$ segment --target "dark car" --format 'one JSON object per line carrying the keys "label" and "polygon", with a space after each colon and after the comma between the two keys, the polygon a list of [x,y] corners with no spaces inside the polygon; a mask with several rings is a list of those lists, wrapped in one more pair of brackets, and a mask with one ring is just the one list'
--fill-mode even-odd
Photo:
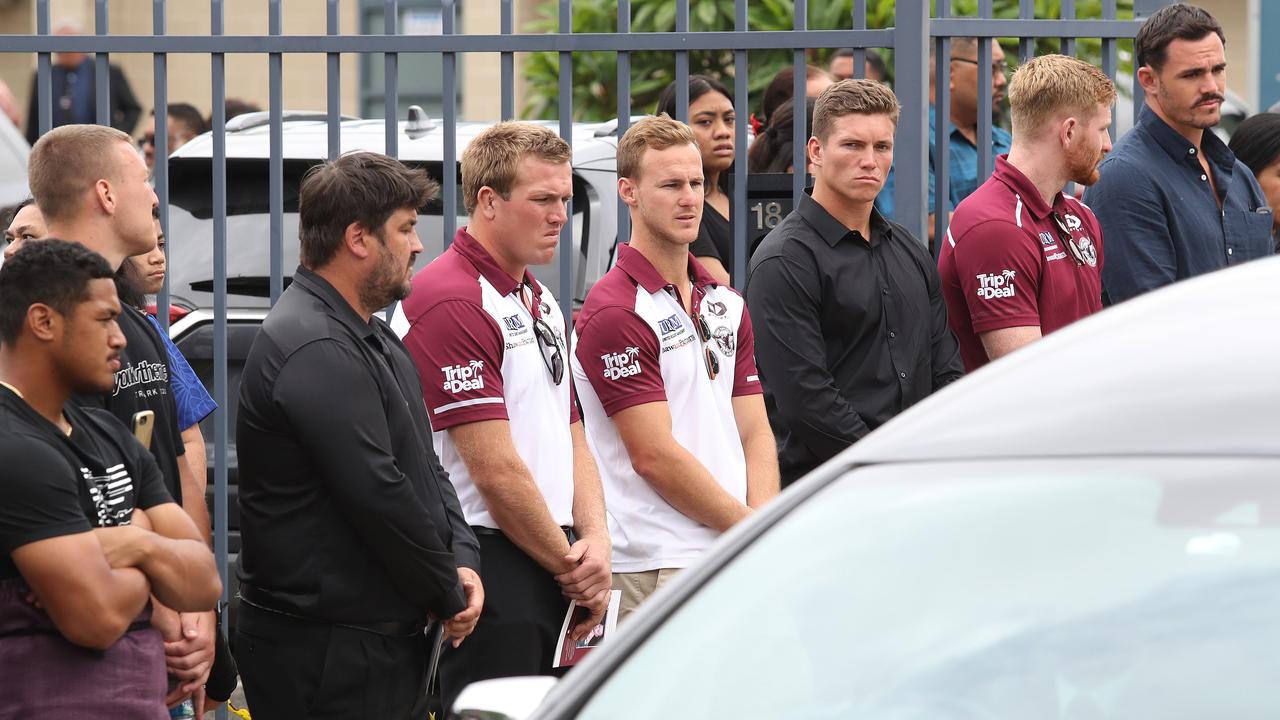
{"label": "dark car", "polygon": [[1280,259],[1268,259],[1194,279],[1115,306],[983,368],[911,409],[790,488],[759,514],[723,536],[703,560],[656,594],[616,635],[555,686],[550,678],[485,681],[465,690],[455,706],[467,718],[725,718],[983,720],[1014,718],[1280,718],[1280,612]]}

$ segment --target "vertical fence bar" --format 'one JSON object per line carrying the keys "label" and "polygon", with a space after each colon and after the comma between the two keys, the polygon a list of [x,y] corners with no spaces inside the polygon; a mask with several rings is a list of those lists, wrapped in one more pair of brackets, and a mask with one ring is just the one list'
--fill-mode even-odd
{"label": "vertical fence bar", "polygon": [[[158,52],[153,54],[153,70],[155,126],[154,156],[155,160],[153,171],[154,189],[158,199],[161,228],[167,239],[169,228],[169,203],[167,121],[167,53]],[[164,282],[157,296],[157,318],[166,334],[169,328],[170,286],[170,275],[166,272]],[[164,36],[166,29],[165,0],[152,0],[153,36]]]}
{"label": "vertical fence bar", "polygon": [[[631,104],[631,54],[626,51],[619,51],[616,59],[617,71],[617,98],[617,127],[616,134],[619,141],[630,126]],[[619,199],[617,201],[617,231],[616,242],[624,242],[630,239],[630,219],[628,206]],[[631,32],[631,0],[619,0],[617,11],[617,33],[626,34]]]}
{"label": "vertical fence bar", "polygon": [[[222,602],[227,602],[229,590],[227,525],[228,521],[228,469],[227,465],[228,425],[227,312],[227,219],[225,73],[225,54],[214,52],[211,56],[213,156],[212,160],[214,300],[214,398],[216,405],[214,416],[214,547],[216,562],[223,584]],[[210,0],[211,34],[218,37],[224,34],[224,13],[223,0]],[[218,720],[226,720],[226,710],[224,705],[217,713]]]}
{"label": "vertical fence bar", "polygon": [[[675,63],[676,119],[687,123],[689,119],[688,110],[689,103],[688,78],[690,73],[689,66],[689,58],[687,49],[683,49],[676,52]],[[676,0],[676,32],[689,32],[689,0]]]}
{"label": "vertical fence bar", "polygon": [[[1035,54],[1035,39],[1030,37],[1022,37],[1019,41],[1019,64],[1024,63],[1031,59]],[[1019,19],[1033,19],[1035,14],[1035,0],[1020,0],[1019,7]]]}
{"label": "vertical fence bar", "polygon": [[[1114,81],[1117,79],[1118,70],[1117,63],[1117,45],[1115,39],[1105,38],[1101,42],[1101,59],[1103,72]],[[1117,15],[1117,0],[1103,0],[1102,7],[1102,19],[1107,20],[1115,20]],[[1113,103],[1111,109],[1111,125],[1109,129],[1110,138],[1114,142],[1116,138],[1116,123],[1117,103]]]}
{"label": "vertical fence bar", "polygon": [[[560,272],[558,295],[563,317],[567,319],[572,317],[573,295],[573,263],[575,250],[573,240],[573,203],[571,199],[566,208],[567,221],[561,231],[559,249],[560,256],[559,260]],[[559,52],[559,135],[572,147],[573,139],[573,63],[572,52]],[[560,34],[572,34],[572,0],[559,0],[558,26]]]}
{"label": "vertical fence bar", "polygon": [[[1060,7],[1060,17],[1064,20],[1072,20],[1076,18],[1076,13],[1075,0],[1061,0]],[[1076,52],[1076,40],[1074,36],[1064,36],[1060,41],[1062,55],[1074,56]]]}
{"label": "vertical fence bar", "polygon": [[[926,237],[925,218],[927,190],[926,157],[928,142],[927,116],[921,112],[902,112],[897,130],[894,197],[895,219],[918,238]],[[902,106],[906,108],[926,108],[929,104],[927,63],[929,35],[929,3],[900,2],[895,7],[895,30],[893,35],[895,72],[895,89]],[[945,75],[939,75],[938,89],[946,87]],[[941,0],[940,5],[949,0]]]}
{"label": "vertical fence bar", "polygon": [[[52,73],[51,52],[38,52],[36,89],[37,99],[38,135],[42,135],[52,129]],[[37,0],[37,35],[46,36],[51,34],[49,0]]]}
{"label": "vertical fence bar", "polygon": [[[327,105],[327,156],[331,161],[340,154],[341,141],[340,134],[340,104],[341,100],[340,73],[340,53],[326,53]],[[340,35],[339,22],[339,0],[327,0],[326,15],[326,35],[335,36]]]}
{"label": "vertical fence bar", "polygon": [[[856,30],[865,29],[867,20],[866,0],[854,0],[852,11],[852,28]],[[861,79],[866,78],[866,48],[853,48],[853,77]]]}
{"label": "vertical fence bar", "polygon": [[[792,195],[793,207],[798,207],[804,189],[807,176],[805,172],[807,147],[799,138],[807,138],[804,107],[807,94],[807,67],[806,50],[796,48],[793,52],[794,77],[793,82],[793,154],[792,162],[794,171],[792,179]],[[807,31],[807,0],[794,0],[793,28],[798,32]]]}
{"label": "vertical fence bar", "polygon": [[[748,80],[747,53],[746,49],[734,49],[734,96],[739,107],[735,113],[735,149],[733,193],[730,204],[733,248],[732,267],[728,268],[732,275],[734,285],[740,292],[746,289],[748,252],[746,231],[748,212],[747,207],[747,156]],[[735,32],[747,33],[747,0],[735,0]],[[803,170],[797,168],[797,174],[803,174]]]}
{"label": "vertical fence bar", "polygon": [[[936,147],[932,153],[932,175],[934,179],[934,205],[925,209],[932,214],[933,241],[930,246],[936,258],[940,252],[949,224],[948,204],[950,191],[949,158],[950,133],[946,129],[950,127],[950,83],[940,80],[949,77],[951,50],[951,37],[938,37],[935,44],[933,76],[938,79],[935,84],[934,133]],[[950,0],[938,0],[938,14],[940,18],[950,17]]]}
{"label": "vertical fence bar", "polygon": [[[507,51],[503,51],[500,56],[501,76],[501,120],[510,120],[515,117],[514,100],[514,53]],[[512,0],[500,0],[500,32],[504,35],[510,35],[514,33]]]}
{"label": "vertical fence bar", "polygon": [[[109,80],[110,76],[109,53],[99,52],[95,54],[95,71],[94,76],[95,88],[96,122],[101,125],[112,126]],[[104,36],[108,34],[108,13],[107,0],[95,0],[95,35]],[[133,128],[127,129],[130,133]]]}
{"label": "vertical fence bar", "polygon": [[[456,53],[442,53],[443,71],[443,143],[442,176],[444,247],[448,247],[456,233],[457,217],[457,151],[456,128],[457,122]],[[442,4],[442,31],[445,36],[456,33],[456,0],[445,0]],[[503,75],[504,87],[510,79]]]}
{"label": "vertical fence bar", "polygon": [[[283,291],[283,190],[282,53],[269,53],[269,120],[270,128],[269,151],[269,163],[270,297],[273,306]],[[281,0],[269,0],[269,35],[276,36],[282,35],[282,13]]]}
{"label": "vertical fence bar", "polygon": [[[392,157],[398,157],[398,128],[397,124],[398,112],[398,53],[386,52],[384,56],[384,103],[385,125],[385,153]],[[384,0],[384,31],[386,35],[398,35],[398,0]]]}
{"label": "vertical fence bar", "polygon": [[[978,170],[977,179],[980,185],[993,171],[992,141],[993,120],[992,69],[993,43],[998,41],[990,38],[979,38],[977,63],[978,101],[976,137],[978,157]],[[993,17],[992,0],[979,0],[979,17],[988,19]],[[948,203],[947,212],[953,210]]]}

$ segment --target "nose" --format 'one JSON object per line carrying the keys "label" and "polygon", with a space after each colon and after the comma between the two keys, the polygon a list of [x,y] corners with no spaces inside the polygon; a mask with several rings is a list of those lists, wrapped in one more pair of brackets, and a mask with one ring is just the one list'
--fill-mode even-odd
{"label": "nose", "polygon": [[108,345],[111,349],[116,350],[122,349],[126,346],[127,341],[117,322],[113,321],[111,327],[108,338]]}
{"label": "nose", "polygon": [[568,215],[568,206],[569,200],[564,201],[552,204],[552,209],[549,221],[553,224],[563,225],[567,221]]}
{"label": "nose", "polygon": [[415,229],[411,231],[409,241],[409,249],[411,253],[416,254],[420,253],[424,250],[424,246],[422,244],[415,228]]}
{"label": "nose", "polygon": [[718,139],[729,139],[733,137],[734,133],[734,128],[732,124],[721,119],[718,119],[714,125],[715,134],[713,135]]}
{"label": "nose", "polygon": [[15,238],[4,248],[3,257],[6,261],[19,251],[23,244],[23,240]]}

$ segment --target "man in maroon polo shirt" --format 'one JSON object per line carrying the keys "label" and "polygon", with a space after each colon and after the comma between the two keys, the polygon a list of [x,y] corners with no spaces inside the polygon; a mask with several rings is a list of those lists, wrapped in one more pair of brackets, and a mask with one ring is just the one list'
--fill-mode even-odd
{"label": "man in maroon polo shirt", "polygon": [[1061,190],[1069,181],[1089,186],[1098,179],[1098,165],[1111,147],[1108,131],[1115,92],[1112,82],[1097,68],[1072,57],[1047,54],[1023,64],[1014,75],[1009,94],[1014,139],[1009,154],[997,158],[994,175],[957,207],[941,249],[939,268],[951,326],[958,339],[966,371],[973,370],[1101,308],[1102,232],[1090,208]]}

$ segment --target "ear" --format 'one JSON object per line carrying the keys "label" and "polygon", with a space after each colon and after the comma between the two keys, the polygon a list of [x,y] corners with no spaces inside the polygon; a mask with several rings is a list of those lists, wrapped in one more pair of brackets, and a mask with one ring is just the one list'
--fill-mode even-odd
{"label": "ear", "polygon": [[620,177],[618,180],[618,190],[619,196],[626,205],[633,208],[638,206],[638,200],[636,197],[636,185],[630,178]]}
{"label": "ear", "polygon": [[806,146],[808,163],[816,168],[822,167],[822,146],[818,138],[811,136],[808,141]]}
{"label": "ear", "polygon": [[348,252],[357,258],[365,260],[371,253],[371,244],[374,239],[359,222],[353,222],[347,226],[344,232],[343,243]]}
{"label": "ear", "polygon": [[46,304],[36,303],[27,308],[26,325],[37,339],[44,342],[53,341],[60,334],[62,319],[62,315]]}
{"label": "ear", "polygon": [[1079,124],[1077,118],[1073,117],[1068,117],[1060,123],[1059,130],[1059,137],[1060,143],[1063,147],[1067,147],[1075,138],[1079,131]]}
{"label": "ear", "polygon": [[103,213],[109,216],[114,216],[116,210],[117,200],[110,182],[105,179],[100,179],[94,184],[93,191],[95,204]]}
{"label": "ear", "polygon": [[483,216],[487,220],[491,222],[496,218],[496,201],[501,198],[496,191],[489,186],[482,186],[477,194],[476,212]]}
{"label": "ear", "polygon": [[1150,66],[1144,65],[1137,70],[1137,75],[1138,81],[1144,92],[1151,94],[1155,93],[1157,89],[1158,77],[1155,71]]}

